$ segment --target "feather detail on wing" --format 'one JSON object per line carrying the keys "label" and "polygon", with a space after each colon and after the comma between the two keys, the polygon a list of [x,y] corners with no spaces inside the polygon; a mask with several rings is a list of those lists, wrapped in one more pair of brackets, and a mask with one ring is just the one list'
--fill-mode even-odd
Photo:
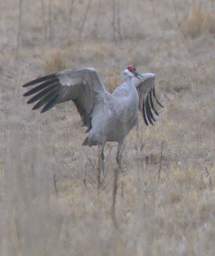
{"label": "feather detail on wing", "polygon": [[105,88],[100,79],[95,69],[91,68],[87,68],[79,70],[64,70],[60,72],[41,77],[24,84],[23,87],[31,88],[26,92],[25,91],[24,96],[32,96],[27,102],[28,104],[35,103],[33,110],[41,108],[41,114],[53,108],[56,104],[71,100],[74,102],[85,126],[89,129],[91,128],[91,114],[97,101],[98,95],[102,95],[106,92]]}
{"label": "feather detail on wing", "polygon": [[163,106],[158,99],[155,92],[155,74],[151,73],[145,73],[139,76],[138,75],[139,79],[135,78],[134,82],[136,86],[139,96],[139,108],[142,113],[145,124],[148,126],[149,124],[153,125],[156,120],[156,116],[159,116],[159,113],[156,108],[158,106],[162,108],[163,108]]}

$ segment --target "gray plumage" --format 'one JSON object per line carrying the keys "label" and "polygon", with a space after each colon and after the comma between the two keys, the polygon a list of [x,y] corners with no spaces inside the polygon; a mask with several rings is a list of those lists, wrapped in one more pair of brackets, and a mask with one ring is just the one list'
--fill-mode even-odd
{"label": "gray plumage", "polygon": [[156,120],[155,116],[159,115],[155,105],[162,107],[155,94],[155,74],[151,73],[139,74],[134,67],[130,66],[123,71],[124,82],[113,91],[113,93],[109,93],[100,79],[95,69],[91,68],[87,68],[76,70],[66,70],[38,78],[23,85],[23,87],[31,88],[23,96],[32,96],[26,103],[35,103],[32,109],[41,109],[41,113],[48,111],[56,105],[65,101],[72,100],[76,106],[84,124],[87,128],[88,135],[83,144],[91,146],[99,144],[101,151],[100,155],[103,167],[104,153],[104,146],[107,141],[113,141],[118,142],[117,162],[120,166],[121,158],[121,150],[124,139],[137,122],[138,116],[138,109],[142,112],[143,118],[146,125],[153,124]]}

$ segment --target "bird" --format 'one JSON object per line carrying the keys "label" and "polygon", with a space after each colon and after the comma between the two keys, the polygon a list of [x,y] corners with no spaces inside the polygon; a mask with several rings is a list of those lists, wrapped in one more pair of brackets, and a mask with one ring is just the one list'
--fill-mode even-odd
{"label": "bird", "polygon": [[98,74],[95,68],[91,68],[68,69],[37,78],[24,84],[23,87],[29,89],[22,95],[25,97],[30,97],[27,102],[29,104],[34,104],[32,110],[40,109],[40,113],[44,113],[56,106],[57,104],[71,100],[75,105],[83,123],[87,128],[86,132],[87,136],[83,142],[84,146],[98,146],[99,155],[98,160],[99,169],[98,176],[98,187],[101,183],[101,173],[104,172],[104,148],[107,141],[118,142],[116,158],[116,162],[121,170],[122,151],[125,139],[129,132],[138,123],[138,111],[142,112],[143,119],[146,125],[153,125],[159,113],[156,107],[164,108],[158,99],[155,92],[155,73],[141,73],[137,72],[135,65],[129,65],[122,71],[123,81],[112,93],[107,90],[102,80]]}

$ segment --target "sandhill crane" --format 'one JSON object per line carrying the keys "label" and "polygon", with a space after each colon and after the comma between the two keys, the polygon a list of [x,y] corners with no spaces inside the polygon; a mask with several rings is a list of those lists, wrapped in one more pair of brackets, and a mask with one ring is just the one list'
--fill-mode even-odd
{"label": "sandhill crane", "polygon": [[155,116],[159,114],[154,105],[162,106],[155,94],[155,74],[151,73],[138,73],[133,65],[129,65],[123,72],[124,82],[111,93],[108,92],[105,87],[94,68],[86,68],[75,70],[65,70],[35,79],[23,85],[23,87],[31,88],[23,96],[32,96],[27,102],[28,104],[35,103],[33,110],[41,108],[41,113],[48,111],[57,104],[70,100],[73,101],[82,119],[83,123],[87,128],[88,135],[82,144],[90,146],[99,145],[99,161],[98,184],[100,184],[100,179],[101,171],[104,171],[104,146],[107,141],[111,141],[118,142],[116,161],[121,169],[121,155],[123,142],[126,136],[137,122],[138,116],[138,108],[142,113],[144,121],[146,125],[152,124],[156,121]]}

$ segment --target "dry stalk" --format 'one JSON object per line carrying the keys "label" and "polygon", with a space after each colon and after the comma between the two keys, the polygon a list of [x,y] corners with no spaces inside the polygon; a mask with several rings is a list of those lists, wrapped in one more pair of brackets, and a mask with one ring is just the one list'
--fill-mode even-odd
{"label": "dry stalk", "polygon": [[116,215],[116,202],[118,187],[118,183],[119,169],[121,168],[116,168],[114,171],[114,179],[113,188],[112,199],[112,203],[111,214],[113,223],[116,228],[118,228],[118,223]]}
{"label": "dry stalk", "polygon": [[52,0],[49,0],[48,5],[48,40],[51,41],[53,37],[52,21],[53,9],[52,4]]}
{"label": "dry stalk", "polygon": [[96,37],[98,37],[98,27],[100,23],[101,17],[102,4],[102,0],[99,0],[97,10],[97,14],[95,18],[94,29],[95,38]]}
{"label": "dry stalk", "polygon": [[117,1],[118,4],[116,6],[116,12],[117,18],[116,16],[117,21],[116,19],[117,25],[117,32],[119,40],[120,40],[124,39],[122,38],[121,25],[121,20],[120,9],[121,11],[120,4],[120,0]]}
{"label": "dry stalk", "polygon": [[113,40],[116,44],[117,40],[116,33],[116,0],[113,0],[112,3],[112,22],[113,36]]}
{"label": "dry stalk", "polygon": [[71,35],[72,21],[73,14],[74,10],[74,6],[75,0],[69,0],[69,4],[68,9],[69,10],[68,15],[68,33],[69,37]]}
{"label": "dry stalk", "polygon": [[41,6],[42,20],[43,25],[41,26],[43,26],[44,36],[44,41],[46,42],[48,37],[47,30],[47,25],[45,15],[46,17],[45,7],[44,0],[41,0]]}
{"label": "dry stalk", "polygon": [[54,174],[53,177],[53,183],[55,194],[58,195],[57,183],[56,174]]}
{"label": "dry stalk", "polygon": [[161,174],[162,168],[163,154],[164,145],[164,141],[161,142],[160,157],[159,165],[158,174],[158,181],[160,181]]}
{"label": "dry stalk", "polygon": [[209,172],[207,167],[205,167],[203,171],[203,176],[205,176],[208,180],[208,185],[210,190],[214,189],[213,188],[213,183],[212,178],[210,172]]}
{"label": "dry stalk", "polygon": [[82,38],[83,32],[85,27],[86,21],[87,21],[90,8],[91,8],[92,0],[88,0],[88,2],[85,13],[82,20],[81,21],[80,27],[79,30],[79,40],[83,39]]}
{"label": "dry stalk", "polygon": [[17,42],[16,51],[16,57],[18,57],[20,48],[21,47],[22,35],[22,23],[23,7],[23,1],[21,0],[19,0],[19,9],[18,24]]}
{"label": "dry stalk", "polygon": [[19,226],[18,220],[16,216],[14,211],[13,210],[12,221],[12,225],[13,237],[13,241],[15,244],[16,248],[16,252],[17,256],[22,256],[23,254],[23,248],[21,236]]}

